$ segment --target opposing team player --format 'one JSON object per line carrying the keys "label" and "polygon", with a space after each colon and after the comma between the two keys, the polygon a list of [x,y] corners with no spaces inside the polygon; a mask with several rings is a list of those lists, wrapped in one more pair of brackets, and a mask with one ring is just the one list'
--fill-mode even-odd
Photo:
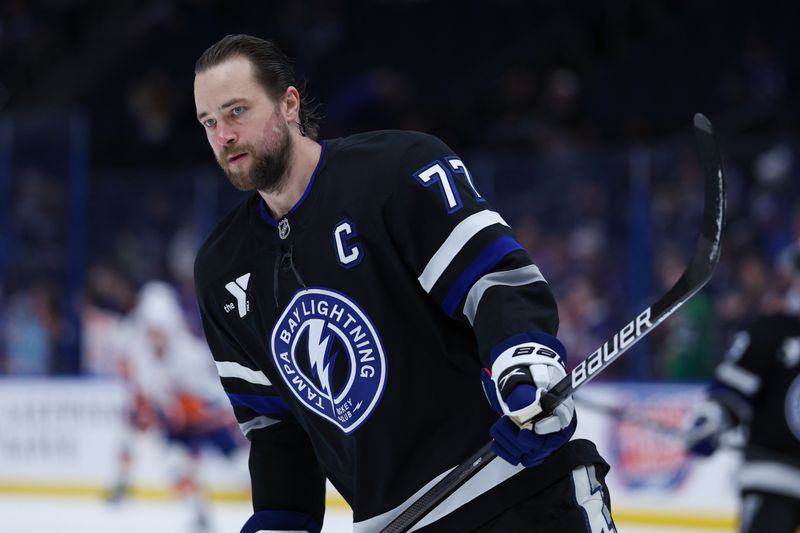
{"label": "opposing team player", "polygon": [[746,331],[737,334],[723,362],[717,367],[714,380],[707,390],[707,399],[692,410],[683,423],[689,449],[700,455],[710,456],[718,447],[721,433],[740,424],[745,427],[748,435],[742,465],[738,475],[742,501],[740,527],[741,533],[794,533],[800,526],[800,300],[800,245],[794,245],[784,253],[780,267],[792,278],[792,286],[787,295],[784,312],[758,317]]}
{"label": "opposing team player", "polygon": [[520,428],[538,402],[539,394],[565,376],[565,350],[555,336],[558,324],[556,305],[544,277],[512,235],[512,230],[476,189],[466,163],[437,138],[416,132],[380,131],[318,142],[314,113],[298,90],[291,64],[274,43],[249,36],[227,36],[206,50],[196,63],[194,92],[197,113],[217,160],[235,187],[255,193],[220,222],[197,255],[195,279],[206,335],[230,401],[251,445],[250,465],[254,512],[242,531],[320,531],[324,514],[326,476],[353,507],[355,532],[377,532],[448,471],[483,445],[491,431],[499,458],[455,492],[418,524],[423,531],[469,531],[614,532],[604,478],[609,468],[590,441],[571,438],[577,424],[571,399],[532,427]]}
{"label": "opposing team player", "polygon": [[[233,457],[240,446],[238,431],[229,406],[204,342],[190,333],[175,290],[166,282],[150,281],[139,290],[136,306],[126,319],[123,340],[124,366],[123,373],[132,393],[130,429],[134,431],[157,431],[170,444],[183,451],[181,464],[172,470],[176,492],[192,505],[195,531],[206,532],[209,526],[208,510],[198,475],[199,461],[204,450],[212,449],[228,457]],[[130,439],[126,439],[119,456],[120,470],[110,498],[118,502],[129,490],[133,451],[130,446]]]}

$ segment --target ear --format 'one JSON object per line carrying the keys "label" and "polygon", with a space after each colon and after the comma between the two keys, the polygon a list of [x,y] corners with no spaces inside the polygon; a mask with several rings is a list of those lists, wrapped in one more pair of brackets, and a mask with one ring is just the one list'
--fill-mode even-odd
{"label": "ear", "polygon": [[298,89],[293,86],[289,86],[286,90],[281,101],[281,103],[287,121],[291,124],[298,122],[300,113],[301,98]]}

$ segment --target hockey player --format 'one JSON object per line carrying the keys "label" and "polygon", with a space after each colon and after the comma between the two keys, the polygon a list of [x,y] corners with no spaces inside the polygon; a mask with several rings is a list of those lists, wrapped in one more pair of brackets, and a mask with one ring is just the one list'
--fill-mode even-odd
{"label": "hockey player", "polygon": [[250,467],[254,512],[241,531],[320,531],[324,514],[326,476],[353,508],[355,532],[378,532],[442,476],[483,445],[491,432],[498,458],[451,495],[416,526],[423,531],[466,531],[615,532],[604,478],[609,468],[590,441],[571,438],[577,424],[571,399],[532,427],[521,428],[542,392],[565,376],[566,351],[555,336],[558,324],[556,304],[544,277],[515,239],[509,226],[476,189],[466,163],[437,138],[416,132],[378,131],[319,142],[313,110],[300,94],[289,59],[270,41],[234,34],[209,47],[196,62],[194,92],[197,114],[217,161],[237,189],[256,192],[221,221],[197,254],[194,278],[206,334],[223,383],[241,427],[251,442]]}
{"label": "hockey player", "polygon": [[748,435],[738,479],[741,495],[740,532],[745,533],[794,533],[800,526],[800,304],[800,245],[794,245],[783,254],[782,266],[792,279],[792,286],[786,298],[785,311],[757,317],[747,330],[737,334],[724,360],[716,369],[715,378],[707,389],[707,398],[690,411],[684,422],[685,437],[690,450],[701,456],[711,455],[718,447],[721,433],[738,425],[746,427]]}
{"label": "hockey player", "polygon": [[[233,457],[239,446],[236,424],[204,342],[190,334],[175,290],[167,283],[152,281],[145,284],[138,293],[137,304],[125,321],[125,334],[122,339],[124,358],[123,374],[131,389],[132,401],[130,416],[130,429],[138,431],[155,430],[162,434],[168,443],[175,445],[183,451],[184,464],[174,474],[176,492],[192,505],[196,532],[206,532],[209,525],[207,506],[197,475],[201,454],[204,449],[213,449],[228,457]],[[111,501],[119,501],[128,491],[132,456],[127,438],[120,453],[120,473],[110,497]]]}

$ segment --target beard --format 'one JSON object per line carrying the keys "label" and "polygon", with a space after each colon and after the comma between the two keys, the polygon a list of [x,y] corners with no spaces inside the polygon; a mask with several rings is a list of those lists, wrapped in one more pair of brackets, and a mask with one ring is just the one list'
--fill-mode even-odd
{"label": "beard", "polygon": [[[285,183],[290,163],[291,150],[293,141],[287,126],[283,123],[277,143],[273,150],[269,151],[265,148],[258,149],[253,144],[241,144],[223,151],[218,158],[218,163],[228,177],[232,185],[240,191],[248,191],[257,190],[269,193],[280,191]],[[228,156],[232,153],[243,153],[247,153],[252,159],[250,173],[244,169],[238,170],[231,168],[227,160]]]}

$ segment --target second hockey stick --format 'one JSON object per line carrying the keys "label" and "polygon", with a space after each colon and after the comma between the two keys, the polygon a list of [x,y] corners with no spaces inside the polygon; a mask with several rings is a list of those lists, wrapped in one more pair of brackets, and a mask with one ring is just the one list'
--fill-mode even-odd
{"label": "second hockey stick", "polygon": [[585,400],[585,399],[575,396],[576,404],[583,408],[603,414],[621,422],[625,422],[632,423],[659,434],[668,437],[677,441],[684,442],[684,438],[679,427],[667,424],[661,421],[640,413],[618,406],[607,405]]}
{"label": "second hockey stick", "polygon": [[[706,284],[710,278],[719,260],[725,205],[725,186],[720,157],[712,124],[704,115],[697,113],[694,117],[694,128],[704,172],[704,208],[701,229],[694,253],[686,269],[680,278],[662,297],[632,320],[571,371],[568,375],[542,396],[540,404],[541,412],[530,421],[534,422],[550,413],[578,389],[592,379],[674,312]],[[491,441],[464,462],[456,467],[387,525],[380,533],[405,533],[454,491],[488,464],[497,455],[491,450]]]}

